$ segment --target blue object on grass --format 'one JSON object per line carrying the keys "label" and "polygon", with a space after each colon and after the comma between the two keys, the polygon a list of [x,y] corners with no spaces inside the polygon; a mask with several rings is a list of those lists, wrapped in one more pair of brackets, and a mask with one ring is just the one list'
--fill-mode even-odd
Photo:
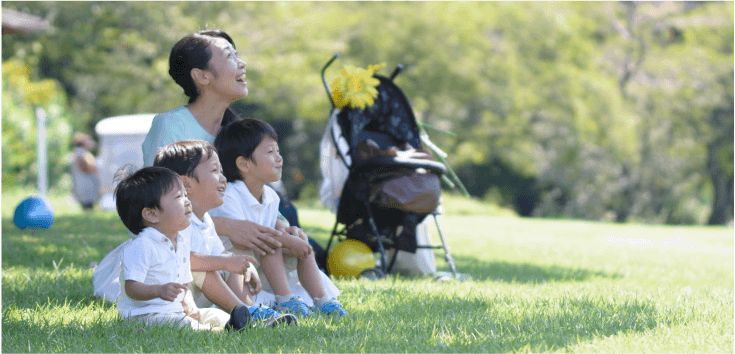
{"label": "blue object on grass", "polygon": [[33,196],[22,201],[15,210],[13,221],[16,226],[20,229],[30,228],[37,229],[35,228],[48,229],[53,223],[53,211],[49,202],[44,198],[40,196]]}

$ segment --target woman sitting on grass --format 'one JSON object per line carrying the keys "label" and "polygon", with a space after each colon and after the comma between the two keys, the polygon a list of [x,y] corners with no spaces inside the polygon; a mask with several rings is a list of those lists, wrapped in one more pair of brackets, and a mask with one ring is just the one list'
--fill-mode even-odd
{"label": "woman sitting on grass", "polygon": [[[171,143],[186,140],[202,140],[213,143],[216,135],[222,126],[240,118],[228,107],[231,103],[247,96],[246,64],[238,55],[232,38],[221,30],[205,30],[186,36],[174,45],[171,51],[169,61],[169,74],[189,98],[188,104],[177,107],[167,112],[156,115],[142,146],[145,166],[153,166],[153,160],[159,149]],[[224,218],[213,218],[218,234],[228,236],[241,249],[250,249],[261,255],[274,254],[276,248],[281,247],[280,242],[275,239],[286,226],[283,222],[276,224],[276,230],[249,221]]]}

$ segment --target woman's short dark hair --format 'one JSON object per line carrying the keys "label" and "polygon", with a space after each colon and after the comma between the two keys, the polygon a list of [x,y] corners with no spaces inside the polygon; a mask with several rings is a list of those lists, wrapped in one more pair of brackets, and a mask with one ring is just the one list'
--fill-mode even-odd
{"label": "woman's short dark hair", "polygon": [[134,234],[139,234],[146,226],[143,219],[142,213],[145,208],[157,209],[161,209],[160,202],[162,196],[174,188],[177,184],[183,187],[183,183],[180,176],[175,172],[163,167],[145,167],[126,177],[119,183],[115,190],[116,205],[118,214],[126,227]]}
{"label": "woman's short dark hair", "polygon": [[192,177],[199,181],[197,177],[194,175],[194,171],[199,164],[209,159],[217,152],[213,145],[206,141],[200,140],[187,140],[169,144],[161,148],[156,155],[154,161],[154,166],[163,167],[167,168],[182,176]]}
{"label": "woman's short dark hair", "polygon": [[241,156],[247,159],[252,159],[253,152],[266,136],[276,141],[278,140],[275,130],[267,123],[263,121],[254,119],[244,119],[229,124],[223,127],[216,137],[214,145],[217,149],[225,178],[229,181],[243,180],[236,165],[236,159]]}
{"label": "woman's short dark hair", "polygon": [[[189,97],[189,104],[193,103],[199,97],[200,93],[191,75],[191,70],[195,68],[205,70],[209,69],[209,62],[212,56],[212,51],[208,48],[214,38],[224,38],[235,48],[234,42],[228,34],[220,30],[204,30],[186,36],[177,42],[172,48],[169,59],[169,74],[179,86],[183,88],[185,95]],[[238,115],[228,107],[223,117],[222,126],[239,119]]]}

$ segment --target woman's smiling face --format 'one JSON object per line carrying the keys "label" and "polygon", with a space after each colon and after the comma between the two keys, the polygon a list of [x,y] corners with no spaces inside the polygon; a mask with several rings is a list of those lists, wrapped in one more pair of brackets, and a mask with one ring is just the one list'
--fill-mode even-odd
{"label": "woman's smiling face", "polygon": [[232,102],[248,95],[247,82],[245,81],[246,65],[245,61],[241,59],[236,51],[230,43],[225,38],[215,37],[211,41],[208,49],[212,52],[212,56],[208,64],[208,70],[212,75],[209,82],[210,87],[220,95],[227,98]]}

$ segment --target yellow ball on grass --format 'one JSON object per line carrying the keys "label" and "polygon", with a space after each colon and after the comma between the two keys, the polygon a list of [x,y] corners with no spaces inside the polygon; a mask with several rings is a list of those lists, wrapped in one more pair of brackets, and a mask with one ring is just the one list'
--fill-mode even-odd
{"label": "yellow ball on grass", "polygon": [[366,269],[375,267],[375,259],[372,251],[368,245],[356,240],[348,239],[337,244],[330,252],[327,258],[327,267],[329,272],[337,277],[357,277]]}

